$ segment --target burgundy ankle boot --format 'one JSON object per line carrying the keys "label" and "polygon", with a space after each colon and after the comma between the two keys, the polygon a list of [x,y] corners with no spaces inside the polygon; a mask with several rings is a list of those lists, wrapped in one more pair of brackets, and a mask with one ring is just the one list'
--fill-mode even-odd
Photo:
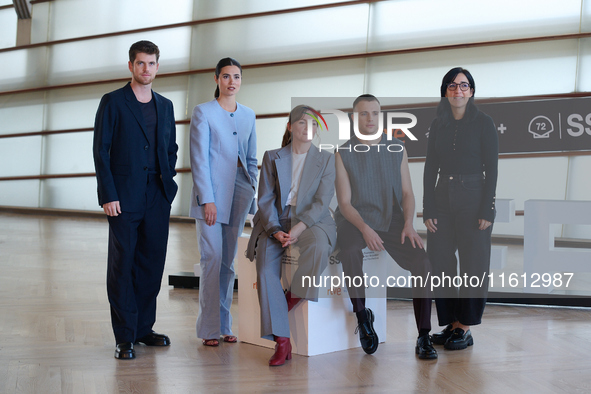
{"label": "burgundy ankle boot", "polygon": [[273,336],[276,343],[274,355],[270,358],[269,363],[270,366],[279,366],[284,364],[286,360],[290,360],[292,358],[291,353],[291,345],[290,338],[286,337],[281,337]]}

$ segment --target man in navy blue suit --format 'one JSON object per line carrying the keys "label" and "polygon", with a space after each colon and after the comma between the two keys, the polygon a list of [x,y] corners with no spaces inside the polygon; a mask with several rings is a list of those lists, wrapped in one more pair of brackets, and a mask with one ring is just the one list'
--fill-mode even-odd
{"label": "man in navy blue suit", "polygon": [[102,96],[95,120],[93,149],[98,188],[98,200],[107,216],[109,224],[109,235],[107,281],[107,290],[116,345],[115,359],[135,359],[134,343],[142,343],[149,346],[170,346],[170,339],[166,335],[155,333],[152,328],[156,319],[156,299],[160,290],[166,254],[171,204],[176,194],[178,187],[174,180],[177,151],[175,122],[172,102],[151,90],[152,84],[158,70],[159,48],[150,41],[139,41],[132,45],[129,51],[129,68],[133,79],[124,87]]}

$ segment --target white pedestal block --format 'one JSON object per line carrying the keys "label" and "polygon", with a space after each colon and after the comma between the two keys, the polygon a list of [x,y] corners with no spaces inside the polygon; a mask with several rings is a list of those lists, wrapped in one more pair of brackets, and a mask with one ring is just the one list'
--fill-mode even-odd
{"label": "white pedestal block", "polygon": [[[292,351],[297,354],[310,356],[360,347],[358,334],[354,334],[357,322],[345,285],[337,287],[331,291],[331,281],[329,277],[325,286],[319,287],[319,302],[300,302],[289,314],[291,333]],[[256,272],[255,263],[245,258],[244,253],[249,238],[239,238],[237,258],[235,262],[237,274],[240,278],[238,287],[239,319],[239,337],[241,341],[271,348],[275,346],[274,342],[260,338],[260,312],[256,287]],[[366,292],[366,306],[372,310],[376,317],[374,327],[381,343],[386,341],[386,287],[381,287],[385,282],[389,257],[385,252],[379,253],[370,252],[365,254],[364,267],[368,277],[379,276],[380,283],[378,287],[369,287]],[[333,276],[342,278],[342,269],[340,264],[336,264],[336,258],[331,260],[321,277]],[[286,279],[284,274],[284,284]]]}
{"label": "white pedestal block", "polygon": [[515,204],[513,199],[495,199],[495,206],[497,211],[496,213],[495,222],[499,222],[508,223],[512,222],[515,218]]}
{"label": "white pedestal block", "polygon": [[490,270],[498,269],[499,270],[504,269],[506,264],[508,247],[500,245],[491,245],[491,251]]}
{"label": "white pedestal block", "polygon": [[[496,199],[495,204],[497,212],[496,213],[495,222],[510,223],[515,219],[515,204],[513,199]],[[504,269],[506,265],[508,248],[506,246],[494,245],[491,248],[491,252],[490,269]]]}
{"label": "white pedestal block", "polygon": [[551,228],[551,224],[578,224],[587,225],[591,224],[591,201],[526,200],[524,206],[525,213],[524,226],[524,272],[529,279],[528,285],[523,291],[533,293],[547,293],[555,288],[551,286],[544,286],[543,281],[533,282],[533,276],[539,279],[543,275],[566,272],[574,273],[591,271],[591,253],[588,249],[558,248],[554,246],[555,238]]}

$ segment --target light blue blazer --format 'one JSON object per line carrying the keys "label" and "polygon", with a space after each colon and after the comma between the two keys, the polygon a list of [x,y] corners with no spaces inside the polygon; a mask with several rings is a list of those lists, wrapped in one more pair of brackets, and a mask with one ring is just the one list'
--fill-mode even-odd
{"label": "light blue blazer", "polygon": [[256,188],[257,174],[255,116],[254,111],[238,103],[236,111],[231,113],[223,109],[215,99],[196,106],[193,111],[190,126],[190,154],[193,185],[190,212],[190,216],[197,219],[204,219],[203,204],[213,202],[217,205],[217,222],[228,224],[231,210],[238,159],[246,169],[252,186]]}

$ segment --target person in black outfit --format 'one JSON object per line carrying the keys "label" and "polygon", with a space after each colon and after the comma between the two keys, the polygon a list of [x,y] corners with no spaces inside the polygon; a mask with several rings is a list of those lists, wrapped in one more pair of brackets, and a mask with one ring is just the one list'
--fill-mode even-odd
{"label": "person in black outfit", "polygon": [[458,67],[451,70],[444,76],[441,87],[441,100],[437,110],[437,116],[430,126],[427,154],[424,172],[424,200],[423,219],[428,230],[427,250],[433,269],[433,275],[442,278],[447,275],[452,278],[457,275],[456,250],[460,259],[460,276],[478,276],[482,286],[463,285],[458,289],[448,282],[444,286],[434,289],[439,325],[447,327],[442,331],[432,335],[432,343],[443,344],[446,349],[453,350],[464,349],[474,344],[469,326],[480,324],[485,306],[488,287],[488,274],[490,263],[492,225],[495,215],[495,192],[497,180],[498,148],[498,138],[493,120],[478,109],[474,103],[475,82],[469,71]]}

